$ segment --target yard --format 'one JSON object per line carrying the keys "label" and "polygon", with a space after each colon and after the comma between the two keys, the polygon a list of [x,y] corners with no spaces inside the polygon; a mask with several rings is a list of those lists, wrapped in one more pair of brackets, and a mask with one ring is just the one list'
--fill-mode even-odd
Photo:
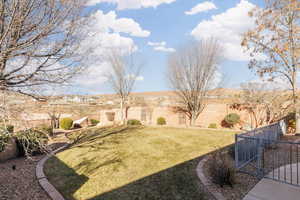
{"label": "yard", "polygon": [[168,128],[140,127],[124,128],[120,127],[118,128],[104,128],[82,133],[75,133],[69,137],[75,142],[70,148],[58,154],[47,162],[45,166],[45,172],[50,181],[67,199],[86,200],[88,199],[93,200],[103,199],[107,200],[158,199],[184,199],[188,200],[199,199],[210,199],[210,197],[202,191],[201,184],[196,175],[195,169],[202,155],[206,154],[218,148],[231,144],[234,141],[233,132],[223,131],[190,129]]}

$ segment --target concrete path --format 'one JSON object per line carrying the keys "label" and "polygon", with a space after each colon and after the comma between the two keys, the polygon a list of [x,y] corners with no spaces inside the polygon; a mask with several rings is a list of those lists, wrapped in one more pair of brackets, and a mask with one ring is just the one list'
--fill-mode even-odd
{"label": "concrete path", "polygon": [[[300,198],[300,186],[294,186],[289,184],[283,183],[269,179],[264,178],[242,199],[245,200],[299,200]],[[268,175],[270,178],[274,176],[275,177],[281,179],[279,180],[284,180],[284,171],[286,172],[286,176],[285,177],[287,182],[291,182],[292,181],[295,185],[297,182],[297,175],[296,171],[298,166],[299,173],[298,174],[298,179],[300,183],[300,163],[298,163],[298,165],[295,164],[286,166],[286,168],[282,167],[276,169]]]}

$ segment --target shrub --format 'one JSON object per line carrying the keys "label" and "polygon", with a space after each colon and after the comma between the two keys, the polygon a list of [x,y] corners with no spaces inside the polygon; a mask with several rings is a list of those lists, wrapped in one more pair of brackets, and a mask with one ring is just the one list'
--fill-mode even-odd
{"label": "shrub", "polygon": [[157,125],[166,125],[166,121],[165,118],[161,117],[160,117],[158,118],[157,119]]}
{"label": "shrub", "polygon": [[9,140],[9,135],[4,133],[0,133],[0,152],[4,151],[5,150],[5,146],[6,146]]}
{"label": "shrub", "polygon": [[[232,127],[238,123],[240,122],[240,116],[238,114],[234,113],[231,113],[227,115],[224,119],[224,120],[227,124],[228,127]],[[226,124],[224,124],[225,126],[226,128]]]}
{"label": "shrub", "polygon": [[91,119],[90,121],[92,126],[97,126],[95,125],[99,124],[100,121],[95,119]]}
{"label": "shrub", "polygon": [[60,128],[64,129],[65,130],[70,130],[71,129],[73,124],[73,120],[70,118],[64,118],[60,120]]}
{"label": "shrub", "polygon": [[135,126],[142,125],[140,121],[135,119],[132,119],[127,121],[127,125],[131,126]]}
{"label": "shrub", "polygon": [[53,128],[51,126],[45,124],[43,125],[42,125],[36,129],[39,130],[49,135],[49,136],[53,136],[54,132],[53,134]]}
{"label": "shrub", "polygon": [[29,156],[38,154],[42,153],[47,152],[47,146],[48,138],[46,134],[36,129],[30,129],[16,133],[16,140],[18,151],[18,156]]}
{"label": "shrub", "polygon": [[223,185],[228,185],[232,187],[235,183],[235,171],[233,167],[230,164],[227,157],[222,154],[221,152],[218,152],[213,154],[211,159],[209,160],[208,167],[209,173],[211,177],[213,182],[221,187],[225,186]]}
{"label": "shrub", "polygon": [[6,125],[6,129],[5,126],[1,126],[0,128],[2,133],[13,133],[14,131],[14,126],[12,125]]}
{"label": "shrub", "polygon": [[216,123],[212,123],[207,127],[210,128],[216,129],[217,128],[217,124]]}

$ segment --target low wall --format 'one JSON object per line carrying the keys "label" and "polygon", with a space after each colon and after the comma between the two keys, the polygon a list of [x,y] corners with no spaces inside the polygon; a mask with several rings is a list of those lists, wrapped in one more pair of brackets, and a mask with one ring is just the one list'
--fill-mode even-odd
{"label": "low wall", "polygon": [[3,162],[9,159],[11,159],[17,157],[18,151],[16,143],[14,139],[10,139],[10,140],[6,146],[5,145],[5,150],[2,152],[0,152],[0,162]]}

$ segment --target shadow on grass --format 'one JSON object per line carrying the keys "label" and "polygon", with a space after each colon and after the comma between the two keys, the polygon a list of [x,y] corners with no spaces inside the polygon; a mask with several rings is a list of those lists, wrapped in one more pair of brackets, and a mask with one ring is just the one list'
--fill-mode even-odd
{"label": "shadow on grass", "polygon": [[196,167],[199,162],[203,157],[203,156],[197,158],[167,169],[160,172],[138,180],[124,186],[94,197],[88,200],[204,200],[213,199],[210,195],[205,192],[203,187],[200,181],[197,176],[196,171]]}
{"label": "shadow on grass", "polygon": [[[86,200],[207,200],[214,199],[211,195],[206,192],[196,173],[196,168],[199,162],[205,155],[202,155],[194,159],[182,163],[146,177],[140,179],[123,186],[101,194]],[[75,194],[78,189],[88,181],[88,177],[76,173],[75,170],[88,174],[94,174],[99,168],[116,163],[122,163],[122,160],[118,159],[117,155],[113,156],[110,153],[108,161],[93,166],[93,157],[89,160],[84,160],[72,169],[60,160],[54,157],[52,161],[48,164],[46,173],[50,180],[68,200],[75,200]],[[74,145],[78,146],[85,145],[93,140],[105,137],[112,134],[125,132],[129,129],[123,129],[113,132],[107,129],[104,129],[92,132],[81,138]],[[93,146],[92,150],[97,150],[97,148]]]}
{"label": "shadow on grass", "polygon": [[206,191],[203,185],[199,179],[197,175],[196,169],[198,164],[204,157],[217,151],[222,151],[227,150],[233,145],[230,145],[217,149],[214,151],[196,158],[177,165],[172,167],[149,176],[143,178],[119,188],[113,190],[99,195],[89,199],[90,200],[211,200],[215,198]]}
{"label": "shadow on grass", "polygon": [[[89,180],[89,178],[83,175],[81,175],[77,174],[75,170],[69,167],[63,162],[59,159],[57,157],[53,156],[46,162],[47,166],[48,167],[44,168],[46,175],[51,183],[53,183],[58,190],[59,187],[59,191],[64,195],[66,199],[74,199],[73,194],[85,183]],[[68,182],[63,181],[68,179]],[[48,161],[51,160],[51,162]]]}

